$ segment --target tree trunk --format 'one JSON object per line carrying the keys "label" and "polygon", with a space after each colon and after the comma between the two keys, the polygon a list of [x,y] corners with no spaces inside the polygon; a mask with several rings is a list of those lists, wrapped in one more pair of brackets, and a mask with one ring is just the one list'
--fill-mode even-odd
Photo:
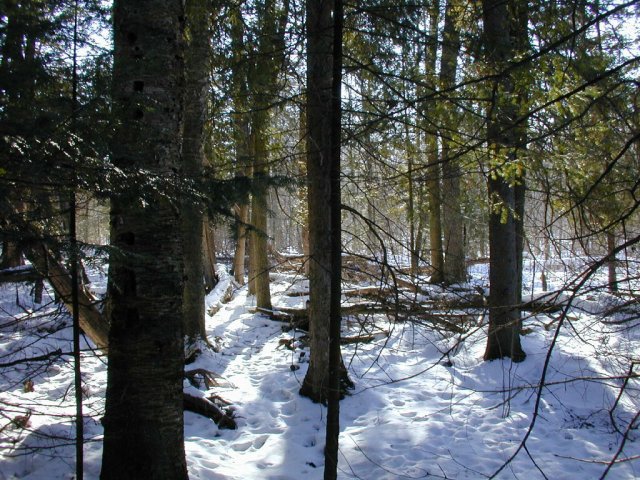
{"label": "tree trunk", "polygon": [[245,281],[245,261],[247,242],[247,227],[249,208],[245,203],[241,205],[237,205],[235,209],[236,215],[236,248],[234,254],[233,264],[234,278],[239,285],[244,285]]}
{"label": "tree trunk", "polygon": [[[183,432],[183,365],[182,278],[184,271],[180,220],[175,201],[166,194],[151,192],[144,203],[133,188],[111,199],[111,242],[113,252],[110,258],[109,293],[111,299],[109,343],[109,361],[104,422],[104,441],[101,480],[117,480],[148,478],[187,479]],[[145,170],[156,177],[176,182],[175,173],[181,171],[180,150],[184,85],[183,58],[184,4],[179,0],[116,0],[114,7],[114,46],[113,87],[114,113],[119,122],[112,146],[114,165],[125,172]]]}
{"label": "tree trunk", "polygon": [[333,62],[332,57],[333,36],[332,25],[332,2],[324,2],[317,0],[306,0],[307,16],[306,22],[307,34],[307,165],[310,258],[309,269],[310,296],[309,301],[310,341],[310,363],[301,388],[300,393],[316,402],[324,402],[328,399],[329,382],[329,360],[331,277],[331,224],[331,161],[331,130],[332,126],[331,107]]}
{"label": "tree trunk", "polygon": [[[231,39],[233,60],[232,67],[232,86],[234,111],[232,115],[236,166],[236,177],[251,177],[251,163],[249,142],[250,138],[249,117],[246,103],[248,95],[247,60],[244,56],[245,52],[243,21],[238,7],[233,7],[230,12],[231,22]],[[248,195],[244,195],[242,201],[235,206],[236,247],[233,262],[234,279],[240,285],[245,285],[245,261],[248,238],[247,225],[249,221],[249,200]]]}
{"label": "tree trunk", "polygon": [[341,238],[341,95],[342,71],[343,0],[335,0],[333,14],[333,48],[331,116],[330,197],[331,222],[330,227],[330,237],[331,253],[330,264],[331,268],[329,336],[329,380],[325,456],[324,480],[333,480],[337,479],[340,423],[339,419],[341,388],[341,375],[344,368],[342,364],[341,349],[341,276],[342,263],[341,252],[342,247]]}
{"label": "tree trunk", "polygon": [[[517,265],[517,305],[522,304],[523,258],[525,239],[525,230],[524,226],[525,214],[526,170],[526,165],[523,158],[526,154],[528,137],[528,122],[519,118],[513,127],[515,136],[515,155],[520,167],[514,186],[515,206],[516,245]],[[510,19],[510,28],[511,40],[515,55],[523,57],[529,54],[530,49],[528,31],[528,9],[527,2],[523,0],[510,0],[508,3]],[[519,107],[528,103],[528,88],[521,82],[514,82],[515,101]],[[515,72],[511,73],[512,76],[522,74],[525,67],[521,67]],[[518,118],[522,113],[519,108],[515,113]]]}
{"label": "tree trunk", "polygon": [[[247,228],[247,249],[249,254],[248,257],[248,265],[247,269],[248,275],[248,294],[255,296],[256,292],[257,263],[255,256],[252,252],[253,252],[254,235],[250,228]],[[249,211],[249,215],[251,215],[250,210]]]}
{"label": "tree trunk", "polygon": [[410,267],[410,276],[413,281],[417,279],[419,264],[419,251],[417,245],[415,204],[413,170],[414,166],[413,159],[414,152],[410,145],[408,121],[405,129],[407,157],[407,174],[408,192],[407,219],[409,223],[409,245]]}
{"label": "tree trunk", "polygon": [[[308,196],[307,185],[305,184],[298,188],[298,199],[300,203],[299,211],[301,244],[303,256],[303,274],[308,277],[309,273],[309,258],[310,254],[309,247],[309,219],[307,201]],[[301,178],[306,178],[307,174],[306,159],[305,142],[307,131],[306,109],[304,105],[300,107],[299,122],[299,154],[301,159],[298,163],[299,169],[298,173]]]}
{"label": "tree trunk", "polygon": [[517,160],[516,153],[518,139],[514,127],[518,113],[517,106],[512,102],[513,80],[504,70],[514,54],[507,3],[500,0],[483,0],[484,37],[487,66],[495,75],[493,85],[494,98],[488,110],[487,142],[489,147],[489,167],[488,192],[490,209],[489,228],[490,257],[489,333],[484,359],[488,360],[509,357],[515,362],[524,360],[526,356],[520,344],[519,275],[517,244],[516,209],[516,195],[508,174]]}
{"label": "tree trunk", "polygon": [[257,308],[271,309],[271,301],[269,285],[268,237],[267,224],[268,179],[267,130],[273,98],[278,90],[278,76],[284,60],[284,37],[288,11],[288,0],[281,5],[274,0],[267,0],[263,3],[258,3],[255,11],[260,27],[259,41],[251,59],[250,69],[247,79],[248,90],[252,99],[251,130],[254,186],[250,214],[252,229],[250,233],[250,292],[255,294]]}
{"label": "tree trunk", "polygon": [[615,256],[616,241],[615,234],[611,231],[607,231],[606,234],[607,244],[607,248],[609,255],[607,263],[608,275],[608,288],[610,292],[618,292],[618,287],[616,269],[616,254]]}
{"label": "tree trunk", "polygon": [[184,129],[182,149],[182,168],[188,184],[193,185],[192,195],[188,195],[183,203],[181,212],[184,260],[183,319],[187,348],[200,342],[206,342],[204,296],[205,296],[203,254],[203,206],[199,194],[199,186],[202,180],[204,163],[204,126],[207,108],[207,99],[209,68],[209,21],[208,10],[203,2],[196,0],[187,0],[185,4],[186,24],[188,43],[185,58],[185,86]]}
{"label": "tree trunk", "polygon": [[[428,194],[429,216],[429,237],[430,241],[429,248],[432,271],[430,282],[437,284],[444,282],[444,265],[441,212],[442,205],[441,182],[441,168],[438,156],[438,146],[436,132],[427,131],[425,144],[427,153],[426,187]],[[439,0],[432,0],[429,10],[430,27],[429,31],[431,40],[427,46],[425,65],[427,83],[431,85],[431,89],[435,89],[437,46],[437,34],[439,15]],[[426,108],[426,115],[432,114],[432,109],[435,113],[434,103],[432,101]]]}
{"label": "tree trunk", "polygon": [[[440,132],[443,179],[443,189],[446,193],[443,200],[444,268],[444,281],[448,284],[458,283],[466,281],[466,272],[463,229],[464,225],[461,204],[461,195],[460,180],[462,176],[459,159],[452,156],[453,136],[456,129],[457,109],[452,102],[443,112]],[[456,0],[448,0],[446,4],[440,72],[440,88],[445,91],[452,88],[456,82],[456,71],[457,59],[460,48],[460,34],[458,24],[458,12],[461,7],[457,5]]]}
{"label": "tree trunk", "polygon": [[202,248],[203,247],[202,257],[204,265],[204,280],[205,292],[210,292],[215,287],[219,280],[216,270],[216,256],[214,227],[206,217],[202,224],[203,234]]}
{"label": "tree trunk", "polygon": [[268,254],[267,211],[268,189],[266,184],[268,172],[267,166],[266,137],[266,112],[260,111],[253,114],[252,128],[254,144],[253,149],[253,177],[255,183],[251,206],[251,248],[250,252],[254,275],[253,279],[255,288],[256,304],[257,308],[271,309],[271,303],[269,274],[270,268]]}
{"label": "tree trunk", "polygon": [[430,260],[432,271],[430,283],[439,284],[444,282],[444,264],[442,234],[441,209],[442,204],[441,200],[440,171],[440,165],[437,156],[437,148],[434,137],[433,142],[428,142],[428,146],[432,149],[427,171],[427,182],[429,213],[429,246]]}
{"label": "tree trunk", "polygon": [[18,267],[24,265],[24,261],[22,252],[18,244],[15,242],[4,239],[3,242],[2,252],[2,256],[0,260],[0,269],[5,269]]}

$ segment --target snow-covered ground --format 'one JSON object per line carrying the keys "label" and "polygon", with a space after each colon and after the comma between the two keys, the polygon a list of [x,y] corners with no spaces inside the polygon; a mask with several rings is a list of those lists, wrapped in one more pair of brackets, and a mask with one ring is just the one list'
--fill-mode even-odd
{"label": "snow-covered ground", "polygon": [[[424,322],[393,323],[381,317],[362,322],[346,319],[344,336],[383,331],[374,342],[343,346],[343,355],[356,389],[341,402],[340,478],[379,479],[435,478],[483,479],[496,473],[499,479],[597,479],[606,472],[609,479],[640,479],[640,441],[637,426],[640,398],[637,379],[623,380],[640,359],[640,329],[629,307],[603,321],[603,313],[622,300],[601,292],[580,297],[556,336],[557,313],[525,319],[523,343],[528,359],[518,365],[508,361],[482,361],[486,337],[486,320],[480,311],[468,323],[468,333],[445,333]],[[254,313],[245,289],[238,289],[229,303],[219,304],[219,297],[230,277],[223,275],[222,284],[206,299],[209,305],[220,304],[216,314],[207,318],[208,335],[220,345],[220,353],[207,352],[186,369],[202,368],[218,374],[218,385],[207,391],[232,403],[239,429],[222,431],[211,420],[185,412],[185,443],[191,479],[322,479],[326,408],[298,395],[309,357],[300,332],[283,331],[283,324]],[[73,373],[69,355],[71,334],[69,317],[54,304],[32,305],[27,285],[3,284],[0,293],[0,480],[19,478],[35,480],[74,478]],[[105,360],[86,347],[83,357],[85,405],[85,479],[99,477],[106,369]],[[275,306],[301,306],[307,299],[285,295],[293,290],[305,290],[304,281],[295,275],[278,274],[272,288]],[[295,350],[287,349],[282,340],[294,337]],[[476,281],[487,272],[480,267],[472,272]],[[40,361],[19,362],[25,358],[50,356]],[[608,464],[614,457],[619,461],[607,472]],[[543,372],[545,385],[539,388]]]}

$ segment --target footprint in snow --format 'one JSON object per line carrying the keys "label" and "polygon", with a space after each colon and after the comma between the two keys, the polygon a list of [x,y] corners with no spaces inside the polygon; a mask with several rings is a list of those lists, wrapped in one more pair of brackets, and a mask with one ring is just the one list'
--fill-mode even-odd
{"label": "footprint in snow", "polygon": [[288,416],[293,414],[297,411],[295,402],[290,402],[285,404],[284,404],[281,409],[281,413]]}
{"label": "footprint in snow", "polygon": [[258,450],[263,447],[266,442],[268,438],[268,435],[261,435],[251,440],[236,443],[231,445],[231,447],[234,451],[243,452],[253,448],[253,450]]}

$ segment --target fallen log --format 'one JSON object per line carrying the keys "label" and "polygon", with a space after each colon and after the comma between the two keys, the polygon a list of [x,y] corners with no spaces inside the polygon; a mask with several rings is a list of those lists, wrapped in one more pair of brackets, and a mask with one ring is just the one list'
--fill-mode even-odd
{"label": "fallen log", "polygon": [[306,291],[297,291],[287,292],[286,295],[288,297],[300,297],[309,296],[309,292],[310,293],[307,289]]}
{"label": "fallen log", "polygon": [[397,277],[396,276],[395,281],[399,286],[400,286],[407,289],[412,292],[418,292],[425,293],[419,286],[417,283]]}
{"label": "fallen log", "polygon": [[[252,313],[261,313],[277,321],[295,322],[303,320],[308,320],[308,311],[307,307],[300,308],[286,307],[279,307],[275,309],[266,309],[262,308],[248,309]],[[341,307],[341,314],[345,316],[366,313],[385,313],[391,309],[387,306],[377,303],[357,303]]]}
{"label": "fallen log", "polygon": [[432,297],[433,304],[439,308],[446,309],[458,309],[462,310],[467,309],[471,309],[486,308],[486,300],[484,296],[478,293],[470,292],[456,294],[455,296],[447,295],[449,296],[440,296]]}
{"label": "fallen log", "polygon": [[360,335],[348,337],[341,337],[340,341],[341,345],[345,345],[361,343],[370,343],[383,337],[389,337],[389,331],[382,331],[374,334],[364,335]]}
{"label": "fallen log", "polygon": [[[25,256],[34,266],[37,271],[47,279],[69,311],[72,312],[71,295],[72,288],[71,276],[66,269],[44,245],[40,244],[25,249]],[[85,333],[103,353],[108,354],[108,336],[109,326],[106,319],[96,306],[97,302],[90,293],[83,288],[79,288],[79,313],[80,325]],[[185,409],[212,419],[222,428],[228,428],[233,429],[237,428],[234,420],[220,409],[211,401],[184,393],[183,403]]]}
{"label": "fallen log", "polygon": [[248,309],[252,313],[260,313],[267,316],[272,320],[288,324],[289,328],[285,328],[285,331],[291,329],[298,329],[308,331],[309,327],[308,312],[306,308],[300,308],[278,307],[280,308],[271,310],[262,308]]}
{"label": "fallen log", "polygon": [[560,311],[566,307],[566,299],[556,292],[545,295],[539,296],[523,303],[521,307],[522,310],[529,311],[534,314],[543,313],[555,313]]}
{"label": "fallen log", "polygon": [[[419,266],[416,273],[420,275],[431,275],[433,272],[433,267],[429,266]],[[396,271],[403,274],[408,275],[409,275],[413,272],[411,272],[411,267],[407,266],[404,266],[400,267],[396,267]]]}
{"label": "fallen log", "polygon": [[[463,333],[465,330],[463,326],[473,316],[468,314],[436,313],[432,306],[397,304],[365,303],[359,303],[351,305],[343,306],[340,315],[348,316],[380,314],[395,315],[398,321],[425,321],[457,333]],[[264,314],[273,320],[289,324],[289,329],[298,329],[308,331],[308,310],[304,308],[297,308],[284,307],[272,310],[257,308],[249,311]]]}
{"label": "fallen log", "polygon": [[183,396],[184,410],[193,412],[211,419],[222,429],[237,429],[237,425],[231,413],[224,411],[212,401],[205,397],[196,397],[185,392]]}
{"label": "fallen log", "polygon": [[36,281],[42,279],[42,275],[31,265],[25,265],[20,267],[0,270],[0,283],[4,283],[11,282],[15,283],[20,282],[25,282]]}
{"label": "fallen log", "polygon": [[[72,286],[71,275],[63,265],[42,242],[25,246],[24,251],[25,256],[40,274],[45,277],[69,311],[72,312]],[[102,352],[107,353],[108,343],[108,334],[109,328],[108,323],[97,307],[97,300],[83,287],[79,287],[78,292],[78,308],[80,326],[85,333]]]}
{"label": "fallen log", "polygon": [[212,372],[205,369],[198,368],[193,370],[185,371],[184,375],[188,380],[190,384],[196,388],[200,388],[201,384],[198,377],[201,377],[204,384],[207,389],[209,389],[219,385],[216,378],[216,374]]}
{"label": "fallen log", "polygon": [[[395,291],[390,287],[382,287],[373,285],[375,286],[368,286],[356,288],[345,289],[341,291],[341,295],[348,297],[376,297],[376,298],[393,293]],[[288,292],[285,296],[292,297],[300,297],[309,296],[310,292],[307,290],[303,291]]]}
{"label": "fallen log", "polygon": [[227,285],[222,293],[221,293],[219,302],[216,303],[209,306],[207,310],[207,315],[211,317],[215,315],[222,307],[222,305],[228,303],[233,297],[234,291],[239,287],[237,283],[232,279],[230,279]]}
{"label": "fallen log", "polygon": [[270,256],[274,261],[273,270],[282,272],[287,271],[299,272],[303,270],[305,262],[307,258],[304,254],[285,254],[277,251],[273,247],[269,246],[268,252]]}

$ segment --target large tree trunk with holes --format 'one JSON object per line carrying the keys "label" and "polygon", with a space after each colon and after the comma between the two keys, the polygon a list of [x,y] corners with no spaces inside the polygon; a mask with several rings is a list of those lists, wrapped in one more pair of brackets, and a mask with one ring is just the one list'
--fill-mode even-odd
{"label": "large tree trunk with holes", "polygon": [[179,0],[117,0],[114,5],[114,46],[113,89],[114,113],[119,122],[112,147],[114,165],[126,173],[143,170],[167,183],[148,190],[143,202],[138,189],[130,188],[113,195],[111,201],[111,246],[109,281],[110,310],[109,358],[104,425],[104,441],[101,480],[117,480],[155,478],[184,480],[188,478],[184,449],[183,426],[183,351],[182,293],[183,259],[181,228],[175,193],[161,191],[178,181],[175,176],[181,169],[180,152],[184,85],[183,62],[183,2]]}
{"label": "large tree trunk with holes", "polygon": [[494,99],[488,109],[487,141],[489,148],[489,167],[488,190],[490,213],[489,225],[490,261],[489,330],[485,360],[509,357],[514,361],[522,361],[526,356],[520,344],[520,310],[518,305],[520,296],[518,251],[516,217],[516,195],[510,175],[517,158],[518,136],[514,127],[518,114],[518,106],[513,101],[513,81],[506,69],[514,54],[514,48],[510,32],[510,17],[506,2],[499,0],[483,0],[484,37],[487,67],[495,76],[493,82]]}

